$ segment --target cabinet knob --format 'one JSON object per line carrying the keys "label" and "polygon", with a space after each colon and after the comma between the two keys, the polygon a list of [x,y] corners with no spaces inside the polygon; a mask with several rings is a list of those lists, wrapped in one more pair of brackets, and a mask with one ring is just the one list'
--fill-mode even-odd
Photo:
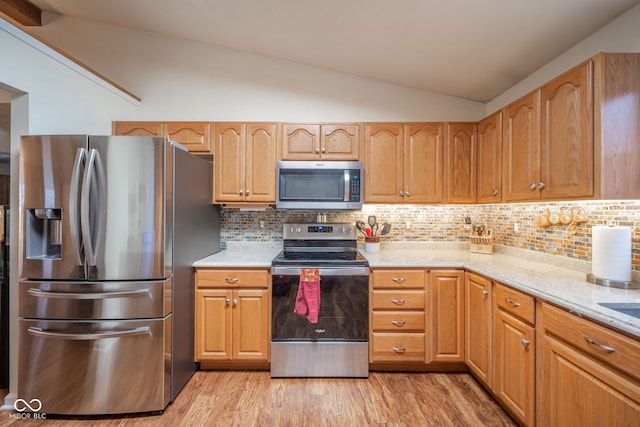
{"label": "cabinet knob", "polygon": [[239,192],[240,195],[243,195],[244,194],[244,190],[240,189]]}
{"label": "cabinet knob", "polygon": [[410,192],[406,191],[405,194],[406,197],[409,197],[410,196]]}
{"label": "cabinet knob", "polygon": [[246,191],[245,189],[245,193],[248,197],[250,193],[250,191],[248,189]]}
{"label": "cabinet knob", "polygon": [[238,303],[238,300],[237,299],[233,299],[233,304],[235,307]]}
{"label": "cabinet knob", "polygon": [[399,194],[400,196],[404,196],[404,191],[400,191]]}
{"label": "cabinet knob", "polygon": [[533,190],[535,190],[537,187],[536,183],[531,183],[530,185],[530,189]]}
{"label": "cabinet knob", "polygon": [[319,154],[320,153],[320,149],[318,148],[316,148],[315,151],[316,154]]}
{"label": "cabinet knob", "polygon": [[530,343],[528,340],[523,338],[521,341],[522,345],[526,347],[528,347]]}
{"label": "cabinet knob", "polygon": [[323,147],[321,150],[322,153],[325,153],[326,151],[325,147],[324,149]]}
{"label": "cabinet knob", "polygon": [[229,305],[230,301],[231,302],[229,298],[226,298],[225,301],[226,305]]}
{"label": "cabinet knob", "polygon": [[538,185],[539,188],[542,189],[546,187],[544,186],[546,186],[544,182],[539,182]]}
{"label": "cabinet knob", "polygon": [[499,190],[496,188],[494,188],[492,192],[492,193],[494,196],[499,194]]}
{"label": "cabinet knob", "polygon": [[482,290],[482,294],[483,296],[487,296],[489,293],[490,292],[486,290]]}
{"label": "cabinet knob", "polygon": [[405,352],[406,350],[406,348],[402,347],[393,347],[392,350],[397,353],[401,354]]}
{"label": "cabinet knob", "polygon": [[403,305],[406,301],[407,300],[401,299],[393,299],[391,300],[394,304],[399,305]]}

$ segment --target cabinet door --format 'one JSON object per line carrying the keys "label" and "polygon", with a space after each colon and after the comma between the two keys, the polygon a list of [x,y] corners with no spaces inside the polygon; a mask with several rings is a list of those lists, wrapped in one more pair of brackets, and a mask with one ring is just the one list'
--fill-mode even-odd
{"label": "cabinet door", "polygon": [[316,160],[320,158],[320,125],[316,124],[285,124],[282,125],[281,146],[281,156],[282,160]]}
{"label": "cabinet door", "polygon": [[505,201],[534,200],[540,198],[539,179],[539,145],[539,91],[535,90],[504,108],[503,115],[503,188]]}
{"label": "cabinet door", "polygon": [[395,123],[385,124],[365,124],[365,181],[364,185],[365,195],[365,203],[399,203],[404,201],[403,162],[403,125]]}
{"label": "cabinet door", "polygon": [[275,203],[275,176],[277,144],[277,125],[274,123],[248,123],[246,126],[246,155],[245,174],[246,186],[245,191],[246,201]]}
{"label": "cabinet door", "polygon": [[482,120],[478,125],[478,148],[477,171],[477,203],[496,203],[501,201],[502,197],[502,112],[499,111]]}
{"label": "cabinet door", "polygon": [[267,290],[237,290],[233,292],[233,359],[238,360],[267,361],[269,358],[270,338],[269,319],[269,304],[270,292]]}
{"label": "cabinet door", "polygon": [[528,426],[534,425],[535,384],[534,380],[535,368],[535,341],[534,331],[532,327],[497,308],[495,312],[494,337],[494,368],[493,391],[508,411],[522,423]]}
{"label": "cabinet door", "polygon": [[321,125],[321,134],[320,143],[321,159],[326,160],[350,160],[355,161],[359,160],[360,152],[360,124],[353,124],[345,123],[339,125],[327,124]]}
{"label": "cabinet door", "polygon": [[447,140],[447,178],[448,194],[447,201],[451,203],[475,203],[476,199],[476,165],[477,149],[476,145],[477,135],[477,125],[473,123],[448,123]]}
{"label": "cabinet door", "polygon": [[588,427],[611,426],[637,426],[640,419],[640,387],[637,381],[631,381],[629,377],[620,375],[570,346],[546,334],[542,343],[542,369],[540,393],[540,407],[538,411],[538,425],[553,427]]}
{"label": "cabinet door", "polygon": [[244,124],[240,123],[215,123],[213,132],[215,149],[214,166],[214,200],[217,202],[240,202],[245,200],[245,145]]}
{"label": "cabinet door", "polygon": [[492,344],[493,340],[492,315],[492,283],[489,279],[467,272],[465,278],[465,362],[478,379],[491,389],[492,383]]}
{"label": "cabinet door", "polygon": [[166,125],[166,134],[170,139],[183,145],[191,152],[198,153],[210,153],[210,123],[206,122],[168,122]]}
{"label": "cabinet door", "polygon": [[428,328],[431,334],[430,341],[430,359],[426,362],[464,362],[464,272],[457,270],[434,270],[429,273],[429,289],[428,298],[430,310],[428,315],[430,320]]}
{"label": "cabinet door", "polygon": [[218,360],[231,360],[232,356],[232,313],[230,304],[231,298],[231,291],[220,289],[198,289],[196,293],[195,314],[195,358],[197,361]]}
{"label": "cabinet door", "polygon": [[426,123],[424,124],[414,124],[406,125],[404,131],[404,201],[410,203],[438,203],[443,201],[443,178],[444,128],[443,123]]}
{"label": "cabinet door", "polygon": [[157,136],[161,137],[165,136],[165,124],[161,122],[113,122],[112,127],[112,135],[135,136]]}
{"label": "cabinet door", "polygon": [[540,178],[544,186],[541,191],[541,198],[593,197],[593,158],[594,154],[593,135],[593,62],[590,60],[553,80],[541,88],[541,142]]}

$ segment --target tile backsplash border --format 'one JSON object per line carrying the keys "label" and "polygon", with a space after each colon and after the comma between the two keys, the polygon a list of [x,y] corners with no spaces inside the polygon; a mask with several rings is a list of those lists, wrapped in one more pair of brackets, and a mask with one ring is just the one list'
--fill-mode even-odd
{"label": "tile backsplash border", "polygon": [[[640,200],[619,201],[587,201],[520,203],[473,205],[365,205],[361,211],[326,211],[328,222],[346,222],[353,223],[357,220],[367,220],[368,215],[375,215],[379,223],[388,222],[392,224],[391,232],[382,238],[385,242],[468,242],[471,226],[465,223],[465,218],[469,217],[473,224],[483,224],[493,232],[495,244],[505,247],[538,252],[583,261],[591,262],[591,228],[595,225],[608,225],[627,226],[632,228],[632,269],[640,272]],[[221,245],[225,249],[227,242],[282,242],[282,224],[289,222],[314,222],[318,211],[298,210],[278,210],[271,208],[259,210],[247,210],[235,208],[222,208],[221,213]],[[582,209],[588,217],[588,222],[578,225],[574,234],[570,233],[566,225],[541,228],[536,225],[535,218],[547,210],[552,213],[560,213],[562,209],[576,211]]]}

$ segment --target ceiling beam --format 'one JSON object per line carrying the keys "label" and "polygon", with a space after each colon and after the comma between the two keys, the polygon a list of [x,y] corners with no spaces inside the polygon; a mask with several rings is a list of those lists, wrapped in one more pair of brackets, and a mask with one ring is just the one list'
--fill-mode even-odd
{"label": "ceiling beam", "polygon": [[26,26],[41,26],[41,9],[29,1],[27,0],[0,0],[0,13],[5,15],[21,25]]}

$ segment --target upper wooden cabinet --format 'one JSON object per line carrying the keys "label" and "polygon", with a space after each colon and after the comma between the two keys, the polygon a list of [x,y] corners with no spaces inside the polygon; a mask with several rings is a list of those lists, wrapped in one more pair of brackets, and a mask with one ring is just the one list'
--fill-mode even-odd
{"label": "upper wooden cabinet", "polygon": [[166,137],[183,145],[191,152],[198,153],[211,153],[210,138],[210,128],[211,124],[207,122],[166,122]]}
{"label": "upper wooden cabinet", "polygon": [[365,203],[437,203],[443,201],[443,183],[442,179],[444,164],[444,125],[440,123],[413,123],[404,125],[400,123],[370,123],[365,126]]}
{"label": "upper wooden cabinet", "polygon": [[213,130],[213,138],[215,147],[214,168],[214,202],[219,203],[249,202],[254,203],[275,203],[275,175],[277,132],[277,125],[273,123],[215,123]]}
{"label": "upper wooden cabinet", "polygon": [[540,89],[540,181],[538,185],[542,198],[593,197],[593,77],[593,61],[587,61],[549,82]]}
{"label": "upper wooden cabinet", "polygon": [[166,137],[185,146],[189,152],[211,154],[210,139],[210,122],[112,122],[112,131],[113,135],[137,136],[153,136]]}
{"label": "upper wooden cabinet", "polygon": [[528,94],[507,106],[503,111],[503,188],[505,201],[512,201],[527,200],[539,197],[540,191],[538,187],[539,177],[539,90]]}
{"label": "upper wooden cabinet", "polygon": [[284,123],[282,127],[280,142],[280,159],[288,160],[359,160],[360,150],[360,125],[355,123],[325,124],[290,124]]}
{"label": "upper wooden cabinet", "polygon": [[484,119],[478,123],[477,176],[477,196],[476,201],[479,203],[493,203],[500,202],[502,198],[502,112],[499,111]]}
{"label": "upper wooden cabinet", "polygon": [[477,125],[474,123],[448,123],[447,130],[447,202],[452,203],[476,203],[476,191]]}
{"label": "upper wooden cabinet", "polygon": [[599,199],[640,199],[640,168],[636,166],[640,155],[640,85],[640,53],[601,53],[594,58],[594,161],[595,168],[594,181],[594,198]]}
{"label": "upper wooden cabinet", "polygon": [[135,136],[155,136],[162,137],[166,136],[166,127],[164,123],[160,122],[112,122],[112,135]]}

